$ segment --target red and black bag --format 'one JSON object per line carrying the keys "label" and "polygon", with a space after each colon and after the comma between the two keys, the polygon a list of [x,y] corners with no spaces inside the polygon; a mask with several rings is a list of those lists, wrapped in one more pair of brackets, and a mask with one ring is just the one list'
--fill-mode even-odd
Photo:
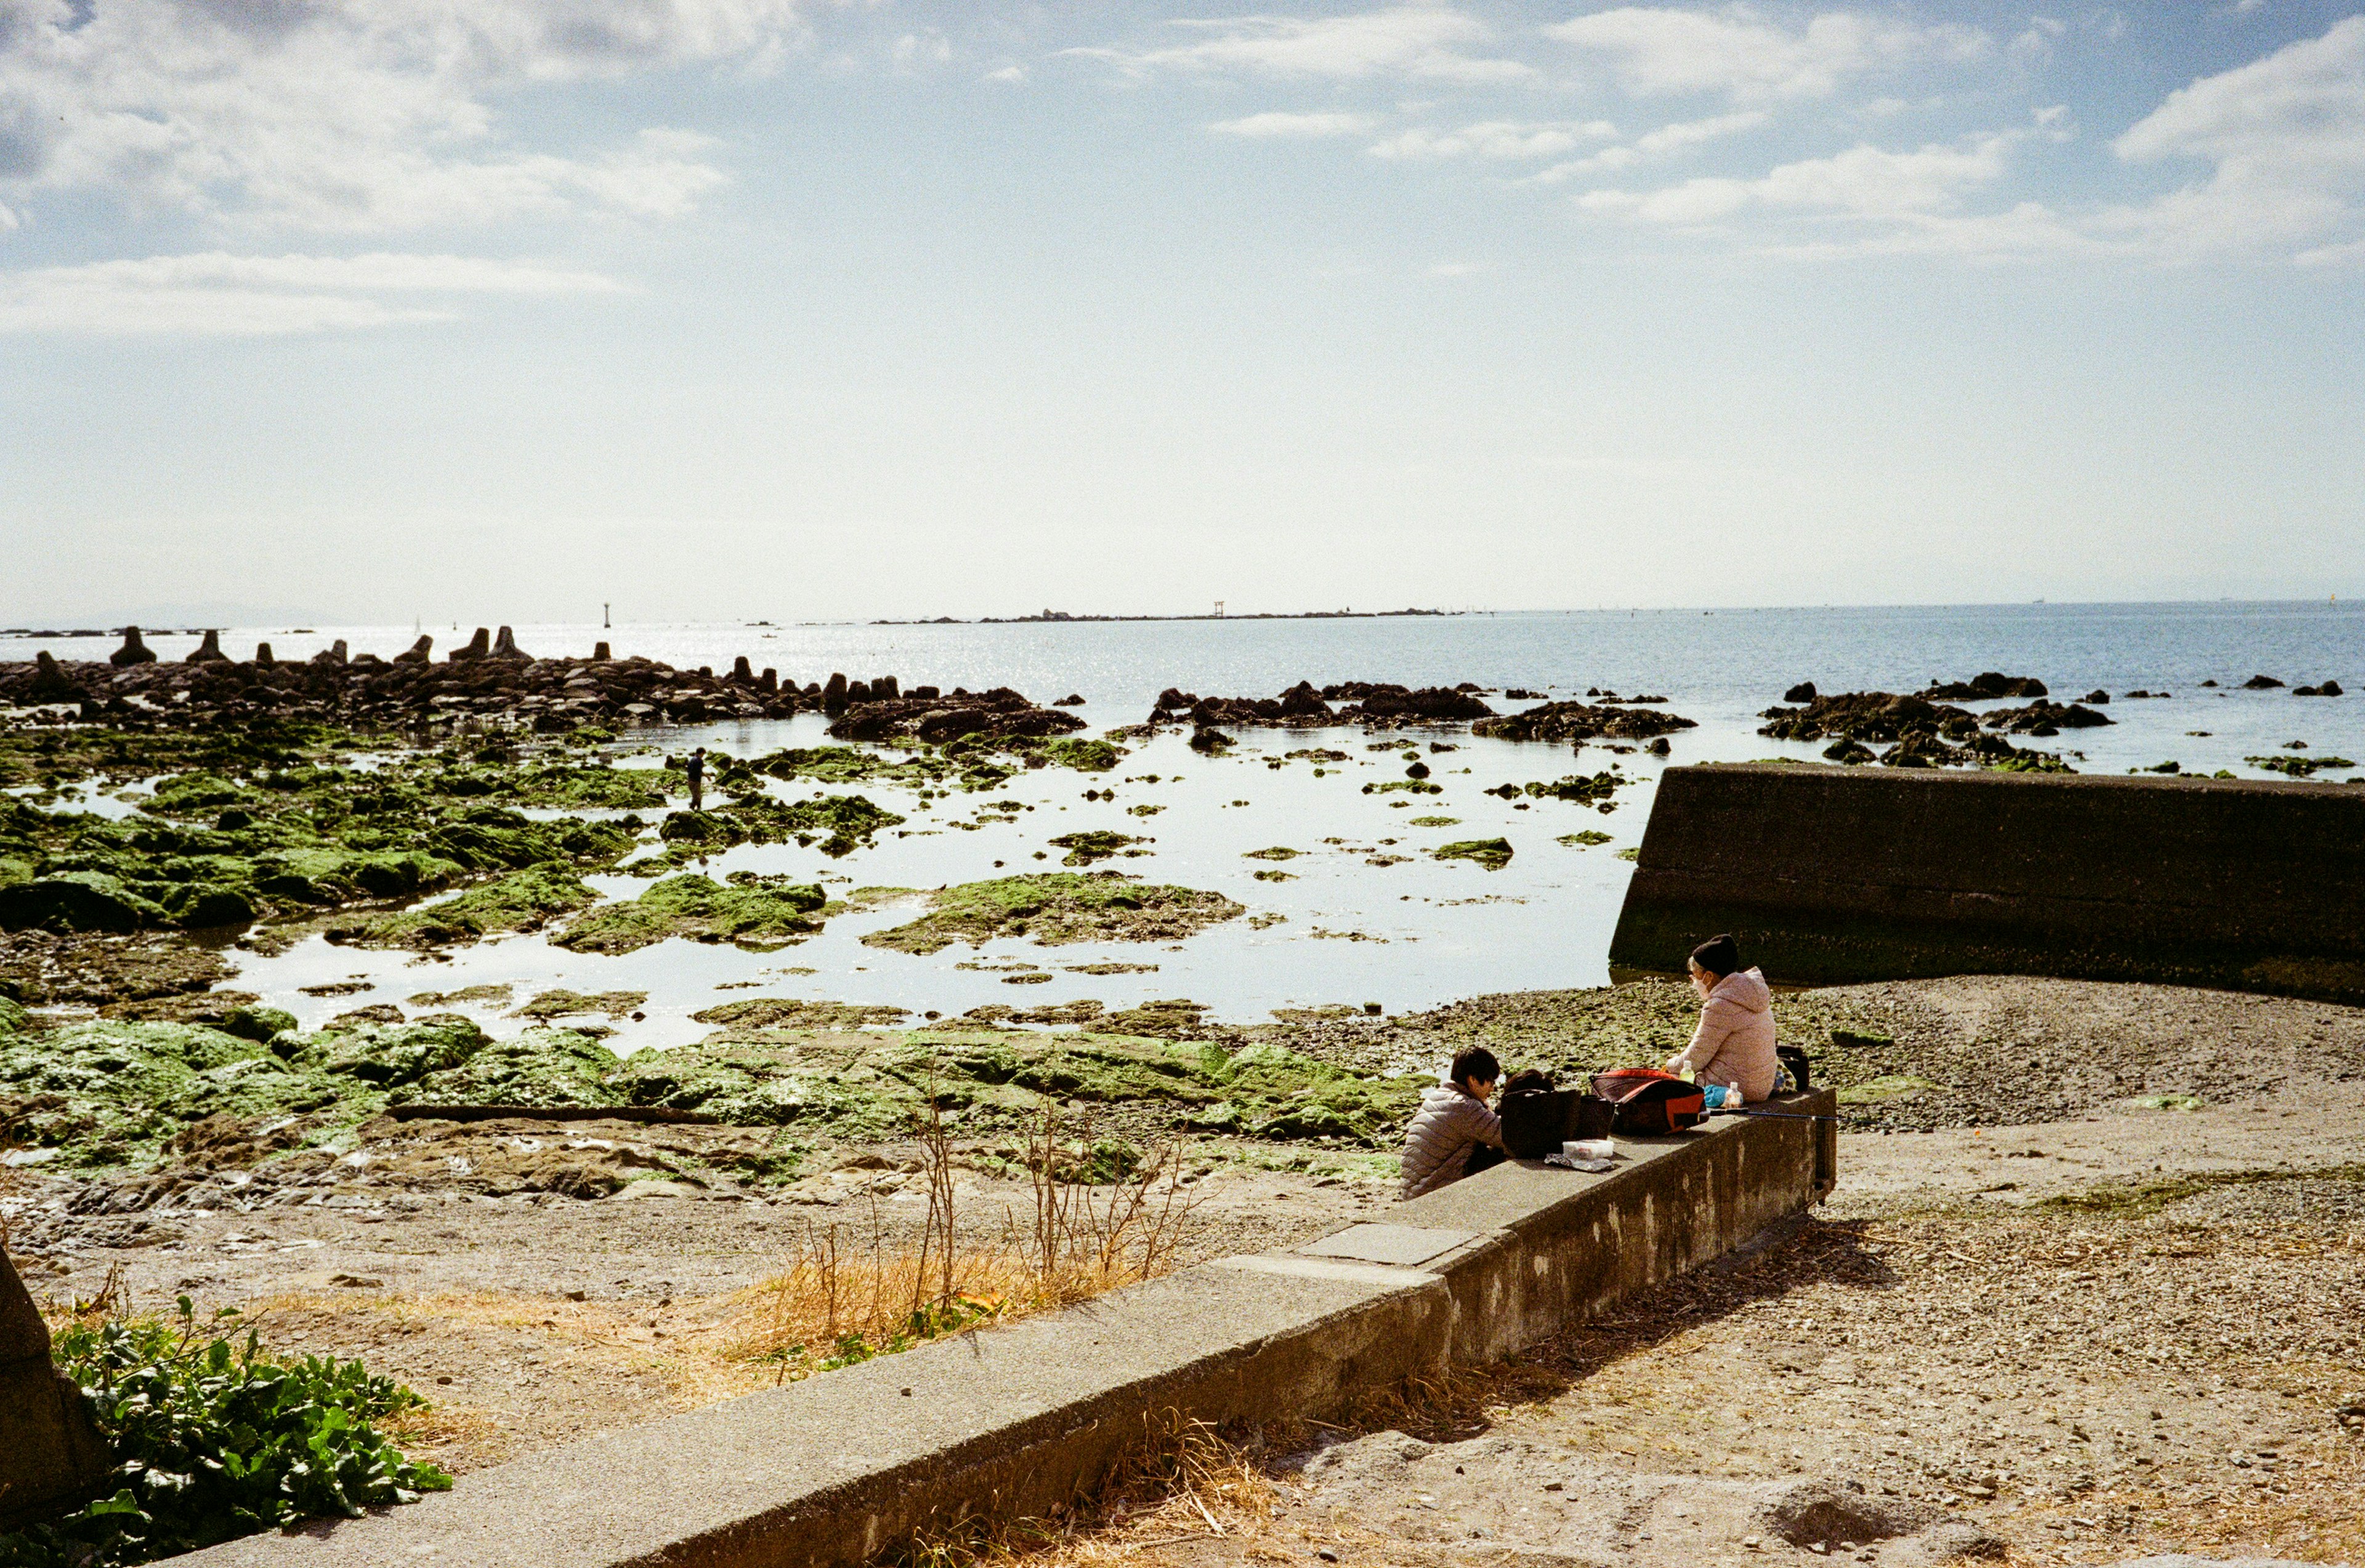
{"label": "red and black bag", "polygon": [[1633,1068],[1597,1073],[1590,1081],[1593,1095],[1614,1108],[1612,1130],[1615,1135],[1642,1137],[1669,1135],[1698,1126],[1708,1118],[1704,1092],[1698,1086],[1658,1070]]}

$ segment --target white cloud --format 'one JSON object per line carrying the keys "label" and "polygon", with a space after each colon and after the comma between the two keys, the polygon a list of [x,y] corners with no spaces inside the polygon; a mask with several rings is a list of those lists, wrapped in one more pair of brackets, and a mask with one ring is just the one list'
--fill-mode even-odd
{"label": "white cloud", "polygon": [[1642,195],[1616,189],[1589,192],[1577,199],[1588,210],[1623,214],[1648,222],[1691,227],[1719,221],[1752,209],[1778,209],[1858,219],[1893,219],[1955,209],[1965,193],[1993,183],[2003,172],[2012,136],[2000,133],[1963,148],[1931,144],[1911,152],[1891,152],[1863,144],[1833,156],[1784,163],[1758,179],[1698,178]]}
{"label": "white cloud", "polygon": [[1253,139],[1315,139],[1366,133],[1378,123],[1375,116],[1355,113],[1294,113],[1274,111],[1210,124],[1207,129],[1221,134]]}
{"label": "white cloud", "polygon": [[1533,177],[1536,184],[1555,184],[1586,175],[1625,170],[1649,160],[1675,155],[1696,145],[1764,127],[1771,118],[1762,110],[1746,110],[1701,119],[1668,124],[1635,139],[1631,143],[1608,148],[1587,157],[1552,166]]}
{"label": "white cloud", "polygon": [[2014,55],[2030,60],[2039,59],[2049,54],[2057,41],[2068,33],[2068,25],[2057,18],[2039,15],[2031,17],[2029,27],[2013,39],[2011,48]]}
{"label": "white cloud", "polygon": [[[622,286],[600,274],[533,263],[446,255],[374,253],[347,257],[306,255],[247,256],[217,252],[0,273],[0,331],[39,331],[115,335],[252,336],[360,328],[452,318],[451,305],[431,297],[465,295],[548,296],[617,293]],[[430,296],[428,302],[388,303],[386,295],[412,301]]]}
{"label": "white cloud", "polygon": [[1571,151],[1585,141],[1596,141],[1617,135],[1616,126],[1605,121],[1517,122],[1497,120],[1474,124],[1451,130],[1418,127],[1370,147],[1369,151],[1378,157],[1405,160],[1438,160],[1467,156],[1500,160],[1554,156]]}
{"label": "white cloud", "polygon": [[1991,41],[1978,29],[1952,25],[1921,26],[1895,19],[1834,12],[1813,17],[1798,28],[1788,28],[1743,5],[1712,11],[1629,6],[1590,14],[1543,28],[1546,35],[1608,59],[1625,90],[1639,95],[1716,92],[1746,100],[1827,97],[1847,79],[1928,61],[1956,62],[1976,59],[1989,52]]}
{"label": "white cloud", "polygon": [[1028,73],[1023,65],[1012,64],[985,73],[982,79],[986,81],[1015,84],[1025,83],[1028,78]]}
{"label": "white cloud", "polygon": [[1467,54],[1464,48],[1487,42],[1491,30],[1480,21],[1444,6],[1407,5],[1368,12],[1312,19],[1265,16],[1177,21],[1170,25],[1201,36],[1192,42],[1156,49],[1087,48],[1066,50],[1070,54],[1102,59],[1137,74],[1158,69],[1241,73],[1283,78],[1356,79],[1403,77],[1476,83],[1521,81],[1535,76],[1533,68],[1516,61]]}
{"label": "white cloud", "polygon": [[2321,38],[2295,42],[2249,64],[2195,82],[2171,95],[2112,144],[2118,156],[2134,164],[2199,159],[2214,165],[2209,176],[2143,205],[2116,207],[2101,215],[2098,224],[2174,255],[2195,256],[2299,247],[2315,260],[2342,255],[2365,224],[2365,16],[2337,22]]}
{"label": "white cloud", "polygon": [[508,145],[489,100],[503,90],[727,60],[762,71],[805,36],[790,0],[0,0],[0,192],[21,203],[47,191],[99,191],[140,206],[326,230],[364,231],[593,208],[656,218],[680,212],[723,176],[697,153],[705,144],[663,130],[602,153],[565,155]]}

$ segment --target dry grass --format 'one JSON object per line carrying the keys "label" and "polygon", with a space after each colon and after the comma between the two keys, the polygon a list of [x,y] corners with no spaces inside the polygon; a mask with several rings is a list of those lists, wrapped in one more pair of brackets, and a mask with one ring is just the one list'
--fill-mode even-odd
{"label": "dry grass", "polygon": [[1069,1181],[1092,1156],[1090,1140],[1065,1140],[1057,1106],[1047,1106],[1027,1142],[1032,1202],[1026,1216],[1006,1206],[980,1237],[956,1208],[952,1153],[942,1126],[933,1115],[924,1134],[928,1212],[918,1245],[889,1246],[874,1204],[867,1232],[836,1224],[805,1226],[783,1272],[741,1294],[743,1311],[723,1342],[725,1356],[774,1367],[776,1381],[786,1381],[976,1326],[1062,1306],[1169,1272],[1197,1194],[1182,1185],[1181,1150],[1171,1144],[1154,1150],[1118,1181]]}

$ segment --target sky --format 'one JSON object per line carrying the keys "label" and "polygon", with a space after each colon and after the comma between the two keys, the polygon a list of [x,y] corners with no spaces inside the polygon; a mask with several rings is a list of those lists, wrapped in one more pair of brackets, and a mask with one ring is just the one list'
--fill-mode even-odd
{"label": "sky", "polygon": [[0,0],[0,624],[306,618],[354,622],[735,619],[1339,609],[2285,598],[2365,594],[2365,2],[2182,0],[2144,6],[1422,4],[1283,7],[789,0]]}

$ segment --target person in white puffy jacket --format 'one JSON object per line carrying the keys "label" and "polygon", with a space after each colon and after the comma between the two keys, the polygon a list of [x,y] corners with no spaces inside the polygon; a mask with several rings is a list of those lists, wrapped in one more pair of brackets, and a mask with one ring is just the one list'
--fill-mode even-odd
{"label": "person in white puffy jacket", "polygon": [[1744,969],[1733,936],[1721,934],[1694,949],[1688,963],[1689,978],[1704,1000],[1699,1022],[1690,1044],[1664,1066],[1666,1072],[1691,1073],[1697,1083],[1722,1088],[1737,1084],[1743,1101],[1764,1101],[1774,1092],[1779,1079],[1770,989],[1760,969]]}

